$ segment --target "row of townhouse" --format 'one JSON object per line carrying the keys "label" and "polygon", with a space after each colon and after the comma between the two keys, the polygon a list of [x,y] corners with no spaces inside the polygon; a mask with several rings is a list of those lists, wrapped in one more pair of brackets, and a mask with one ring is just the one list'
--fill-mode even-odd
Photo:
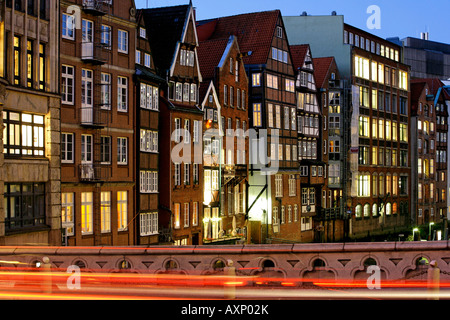
{"label": "row of townhouse", "polygon": [[445,222],[447,171],[448,98],[440,83],[427,80],[410,81],[408,66],[401,63],[401,47],[344,23],[342,15],[283,17],[278,10],[196,21],[193,4],[179,6],[136,10],[133,0],[111,1],[107,0],[23,1],[1,1],[0,42],[3,63],[0,67],[0,101],[3,125],[3,152],[0,156],[0,184],[4,191],[0,196],[0,245],[28,244],[84,246],[173,244],[192,245],[245,242],[260,243],[334,241],[393,237],[413,226]]}

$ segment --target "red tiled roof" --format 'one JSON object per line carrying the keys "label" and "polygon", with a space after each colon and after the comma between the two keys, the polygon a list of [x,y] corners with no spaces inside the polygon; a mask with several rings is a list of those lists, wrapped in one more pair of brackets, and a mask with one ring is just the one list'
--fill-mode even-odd
{"label": "red tiled roof", "polygon": [[415,106],[420,98],[421,95],[426,86],[426,82],[422,80],[421,81],[417,81],[420,79],[415,79],[411,81],[411,105],[414,106]]}
{"label": "red tiled roof", "polygon": [[198,54],[200,69],[203,79],[212,79],[214,76],[214,69],[218,66],[220,61],[227,46],[229,38],[224,38],[222,39],[216,39],[208,40],[200,42],[197,50]]}
{"label": "red tiled roof", "polygon": [[242,53],[252,53],[244,58],[244,64],[265,64],[268,59],[277,22],[281,14],[280,10],[266,11],[219,18],[212,20],[198,23],[197,28],[200,41],[210,39],[220,39],[227,38],[231,35],[235,35],[238,39],[239,46]]}
{"label": "red tiled roof", "polygon": [[326,79],[332,64],[334,60],[334,57],[323,57],[319,58],[313,58],[314,72],[317,87],[319,88],[323,88],[324,87],[324,83]]}
{"label": "red tiled roof", "polygon": [[428,84],[430,90],[430,94],[436,95],[440,87],[444,86],[444,84],[437,78],[418,78],[414,79],[411,79],[411,84],[415,83],[419,83],[424,82]]}
{"label": "red tiled roof", "polygon": [[293,65],[296,70],[303,67],[305,59],[307,53],[310,48],[309,44],[302,44],[300,45],[291,45],[290,48],[292,59]]}

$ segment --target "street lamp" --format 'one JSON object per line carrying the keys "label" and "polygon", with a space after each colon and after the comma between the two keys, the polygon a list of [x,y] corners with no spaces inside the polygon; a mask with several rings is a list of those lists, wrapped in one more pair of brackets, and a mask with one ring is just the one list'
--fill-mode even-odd
{"label": "street lamp", "polygon": [[432,232],[431,234],[432,230],[432,226],[436,223],[433,222],[430,222],[429,225],[429,241],[433,240],[432,239]]}
{"label": "street lamp", "polygon": [[418,228],[414,228],[413,231],[413,241],[415,241],[415,233],[420,231],[419,230]]}

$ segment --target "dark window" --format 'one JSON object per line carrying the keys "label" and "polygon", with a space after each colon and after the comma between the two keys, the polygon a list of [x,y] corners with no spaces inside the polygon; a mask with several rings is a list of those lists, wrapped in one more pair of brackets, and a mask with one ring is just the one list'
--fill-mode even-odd
{"label": "dark window", "polygon": [[27,0],[27,13],[30,15],[35,15],[34,6],[34,0]]}
{"label": "dark window", "polygon": [[43,19],[47,20],[46,13],[46,0],[41,0],[40,3],[40,11],[39,9],[40,14],[39,14],[41,19]]}
{"label": "dark window", "polygon": [[46,225],[45,224],[45,185],[42,183],[25,183],[21,184],[9,183],[5,183],[4,190],[4,206],[6,215],[5,218],[5,230],[12,230]]}

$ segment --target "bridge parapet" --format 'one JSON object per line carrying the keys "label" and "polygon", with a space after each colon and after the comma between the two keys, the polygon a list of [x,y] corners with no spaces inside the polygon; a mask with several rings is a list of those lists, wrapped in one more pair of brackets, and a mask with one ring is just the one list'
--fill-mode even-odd
{"label": "bridge parapet", "polygon": [[228,260],[233,260],[239,275],[256,275],[265,272],[288,278],[364,279],[368,277],[367,266],[376,265],[380,267],[383,278],[389,280],[409,279],[426,280],[426,266],[418,261],[428,262],[435,260],[441,270],[441,279],[450,279],[450,253],[448,240],[437,242],[402,242],[356,243],[305,244],[204,246],[185,246],[181,247],[167,246],[139,247],[0,247],[0,265],[6,265],[3,261],[14,261],[17,266],[24,264],[33,265],[47,256],[54,268],[66,268],[72,265],[77,265],[86,271],[95,272],[117,272],[126,270],[139,273],[154,273],[172,272],[190,275],[210,274],[220,272]]}

